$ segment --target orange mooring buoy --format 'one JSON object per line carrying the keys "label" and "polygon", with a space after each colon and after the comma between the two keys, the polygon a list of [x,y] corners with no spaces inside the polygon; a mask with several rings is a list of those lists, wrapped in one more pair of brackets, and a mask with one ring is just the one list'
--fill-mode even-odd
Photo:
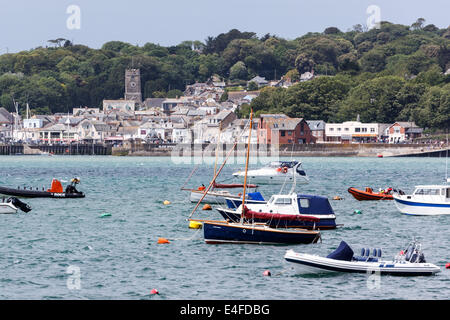
{"label": "orange mooring buoy", "polygon": [[205,204],[202,209],[203,210],[212,210],[212,208],[210,204]]}
{"label": "orange mooring buoy", "polygon": [[168,239],[164,238],[158,238],[158,239],[157,243],[160,244],[169,244],[170,242]]}

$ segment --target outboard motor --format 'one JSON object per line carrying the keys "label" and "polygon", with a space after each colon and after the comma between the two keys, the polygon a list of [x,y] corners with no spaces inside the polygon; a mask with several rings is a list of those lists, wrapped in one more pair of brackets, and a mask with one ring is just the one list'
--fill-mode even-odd
{"label": "outboard motor", "polygon": [[7,201],[24,212],[28,213],[29,212],[33,209],[27,204],[21,201],[17,198],[13,197],[9,197]]}

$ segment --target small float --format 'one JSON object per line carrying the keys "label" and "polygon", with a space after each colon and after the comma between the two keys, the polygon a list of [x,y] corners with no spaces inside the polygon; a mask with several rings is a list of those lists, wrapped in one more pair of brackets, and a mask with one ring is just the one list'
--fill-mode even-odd
{"label": "small float", "polygon": [[346,272],[349,273],[374,273],[404,276],[417,276],[432,275],[441,271],[439,267],[426,261],[419,242],[413,241],[392,260],[385,260],[381,259],[381,249],[361,249],[361,256],[355,256],[353,251],[345,241],[341,241],[340,246],[326,257],[322,257],[315,255],[299,253],[294,252],[292,249],[287,251],[284,257],[286,261],[295,265],[300,273]]}
{"label": "small float", "polygon": [[19,186],[17,189],[13,188],[3,187],[0,186],[0,194],[16,197],[31,198],[84,198],[85,194],[77,190],[75,186],[81,182],[78,178],[71,179],[71,184],[68,185],[64,191],[62,184],[58,179],[53,179],[50,189],[45,190],[44,187],[42,190],[24,187],[21,189]]}
{"label": "small float", "polygon": [[367,186],[365,190],[360,190],[353,187],[349,187],[351,188],[348,188],[348,192],[353,195],[354,198],[360,201],[373,200],[393,200],[392,188],[389,188],[385,190],[381,190],[380,192],[375,192],[371,189],[373,188],[368,187]]}

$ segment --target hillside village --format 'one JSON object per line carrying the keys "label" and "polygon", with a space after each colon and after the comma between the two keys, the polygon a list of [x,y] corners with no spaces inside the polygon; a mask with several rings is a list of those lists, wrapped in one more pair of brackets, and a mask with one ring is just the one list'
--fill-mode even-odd
{"label": "hillside village", "polygon": [[[187,86],[183,96],[175,98],[149,98],[142,100],[139,69],[128,69],[125,75],[125,91],[123,100],[103,100],[103,108],[81,107],[74,108],[72,113],[60,113],[52,115],[29,115],[28,105],[24,118],[16,113],[10,113],[4,108],[0,108],[0,143],[15,142],[33,144],[43,144],[100,143],[120,146],[129,141],[151,144],[169,144],[190,143],[201,144],[216,143],[220,137],[221,143],[248,142],[248,132],[243,132],[247,125],[248,120],[238,118],[236,111],[244,104],[248,104],[259,95],[259,90],[250,91],[244,90],[227,92],[228,97],[225,102],[221,98],[225,91],[227,84],[213,77],[204,83],[197,83]],[[261,114],[254,122],[251,144],[303,144],[326,143],[361,143],[372,142],[401,143],[421,137],[423,130],[411,122],[381,123],[362,123],[358,120],[341,123],[326,123],[321,120],[312,120],[300,118],[290,118],[283,114]],[[276,81],[268,81],[258,76],[249,81],[259,88],[266,86],[280,87],[288,87],[293,85],[289,78]],[[315,74],[307,72],[301,76],[300,81],[307,81],[313,79]]]}

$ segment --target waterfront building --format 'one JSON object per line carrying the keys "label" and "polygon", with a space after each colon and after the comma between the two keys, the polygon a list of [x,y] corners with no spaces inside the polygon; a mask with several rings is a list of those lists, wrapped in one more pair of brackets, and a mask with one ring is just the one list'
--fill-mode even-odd
{"label": "waterfront building", "polygon": [[325,121],[321,120],[308,120],[307,122],[313,136],[314,136],[316,144],[317,143],[322,143],[326,142],[325,125],[326,125]]}
{"label": "waterfront building", "polygon": [[302,118],[290,118],[283,114],[262,114],[258,123],[257,140],[259,144],[305,144],[314,143],[315,139],[310,129],[306,120]]}
{"label": "waterfront building", "polygon": [[423,129],[418,127],[414,122],[396,122],[388,127],[388,135],[389,143],[398,143],[403,142],[417,138],[421,137],[422,133],[423,133]]}
{"label": "waterfront building", "polygon": [[354,143],[367,142],[377,142],[379,130],[379,125],[376,123],[362,123],[358,121],[349,121],[341,123],[326,123],[325,128],[326,142],[343,143],[349,143],[356,142]]}

